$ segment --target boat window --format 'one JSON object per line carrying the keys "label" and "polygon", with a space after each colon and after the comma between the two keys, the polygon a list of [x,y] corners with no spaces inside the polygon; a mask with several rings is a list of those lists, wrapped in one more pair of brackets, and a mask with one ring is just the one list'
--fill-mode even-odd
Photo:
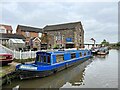
{"label": "boat window", "polygon": [[48,56],[48,63],[50,63],[50,56]]}
{"label": "boat window", "polygon": [[39,55],[38,54],[37,61],[41,62],[41,55]]}
{"label": "boat window", "polygon": [[76,58],[76,54],[74,53],[71,54],[71,59]]}
{"label": "boat window", "polygon": [[86,52],[85,51],[84,56],[86,56]]}
{"label": "boat window", "polygon": [[57,63],[60,62],[64,61],[64,55],[57,55],[56,57],[56,61]]}
{"label": "boat window", "polygon": [[90,54],[89,50],[88,52],[88,56]]}
{"label": "boat window", "polygon": [[82,57],[82,53],[80,51],[80,57]]}
{"label": "boat window", "polygon": [[43,57],[43,62],[46,63],[46,56]]}

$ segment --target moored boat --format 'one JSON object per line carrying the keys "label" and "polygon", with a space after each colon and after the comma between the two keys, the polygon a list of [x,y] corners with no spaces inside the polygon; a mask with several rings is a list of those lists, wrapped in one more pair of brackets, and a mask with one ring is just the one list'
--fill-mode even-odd
{"label": "moored boat", "polygon": [[93,54],[97,54],[97,53],[99,49],[100,48],[93,48],[91,49],[92,53]]}
{"label": "moored boat", "polygon": [[109,49],[106,47],[102,47],[98,50],[97,54],[100,55],[104,55],[109,54]]}
{"label": "moored boat", "polygon": [[24,79],[38,77],[44,77],[52,74],[62,70],[76,64],[85,60],[86,59],[90,59],[88,58],[92,57],[91,51],[89,50],[65,50],[67,51],[62,51],[46,52],[37,52],[36,55],[36,59],[34,63],[28,64],[20,64],[16,66],[16,69],[19,74],[20,79]]}

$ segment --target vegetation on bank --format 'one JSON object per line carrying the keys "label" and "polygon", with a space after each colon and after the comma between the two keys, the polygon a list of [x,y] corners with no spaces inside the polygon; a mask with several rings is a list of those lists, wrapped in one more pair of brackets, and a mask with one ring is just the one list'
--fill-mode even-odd
{"label": "vegetation on bank", "polygon": [[111,49],[120,49],[120,42],[114,43],[110,43],[106,40],[104,39],[101,43],[102,46],[107,46]]}
{"label": "vegetation on bank", "polygon": [[13,72],[15,70],[15,66],[11,65],[5,65],[7,66],[2,66],[1,69],[2,69],[0,73],[0,78],[8,74],[9,73]]}

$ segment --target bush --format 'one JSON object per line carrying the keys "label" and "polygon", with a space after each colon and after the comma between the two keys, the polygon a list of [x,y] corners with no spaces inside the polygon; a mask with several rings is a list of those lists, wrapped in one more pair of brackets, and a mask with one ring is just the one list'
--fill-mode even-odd
{"label": "bush", "polygon": [[54,49],[59,49],[59,45],[54,45]]}

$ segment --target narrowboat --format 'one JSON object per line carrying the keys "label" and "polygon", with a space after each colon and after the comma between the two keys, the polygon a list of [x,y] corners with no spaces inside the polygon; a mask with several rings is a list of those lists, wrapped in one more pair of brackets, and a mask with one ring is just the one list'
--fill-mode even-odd
{"label": "narrowboat", "polygon": [[99,50],[99,48],[93,48],[91,49],[92,53],[93,54],[97,54],[97,53]]}
{"label": "narrowboat", "polygon": [[89,50],[68,50],[64,51],[58,51],[48,52],[44,52],[40,51],[36,53],[36,58],[34,62],[35,63],[27,64],[20,64],[16,66],[16,72],[20,73],[18,74],[20,79],[25,79],[29,78],[42,77],[48,76],[52,74],[67,68],[73,65],[78,64],[80,63],[78,62],[85,61],[87,59],[91,58],[92,56],[91,51]]}
{"label": "narrowboat", "polygon": [[97,55],[104,55],[109,54],[109,49],[106,47],[102,47],[98,50]]}

